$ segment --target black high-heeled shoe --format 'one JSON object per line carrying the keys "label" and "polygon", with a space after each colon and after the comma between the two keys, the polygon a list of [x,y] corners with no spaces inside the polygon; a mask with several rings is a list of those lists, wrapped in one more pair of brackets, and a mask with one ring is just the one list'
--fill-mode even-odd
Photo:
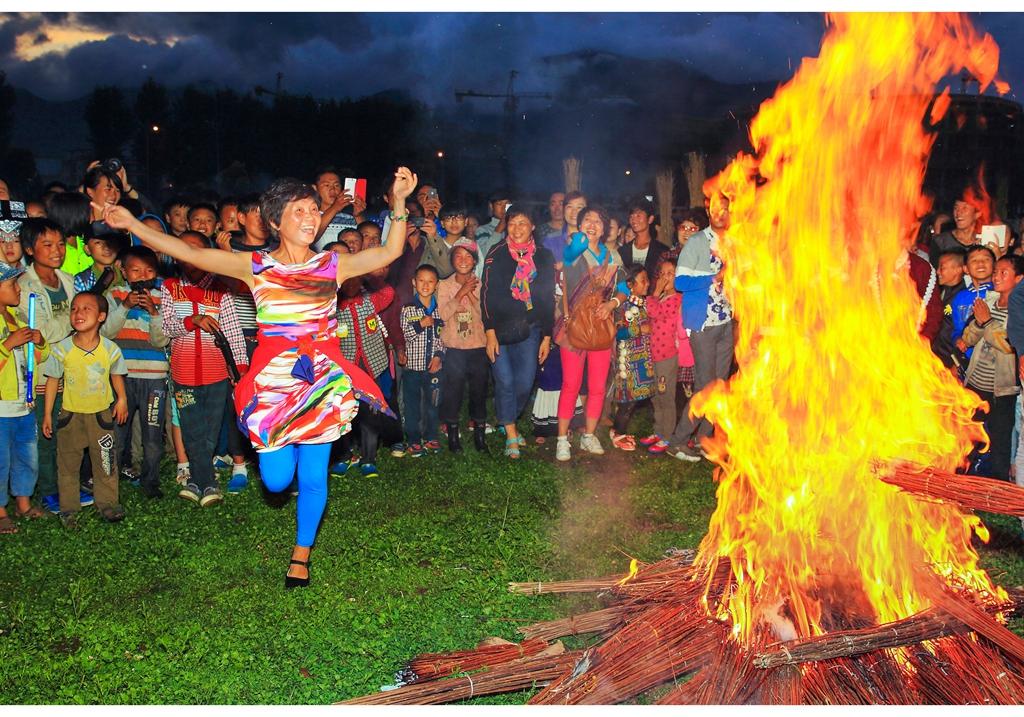
{"label": "black high-heeled shoe", "polygon": [[286,575],[284,587],[288,589],[299,587],[306,587],[310,584],[310,579],[308,575],[308,571],[312,561],[302,561],[293,559],[289,561],[291,564],[303,566],[307,568],[307,577],[303,578]]}

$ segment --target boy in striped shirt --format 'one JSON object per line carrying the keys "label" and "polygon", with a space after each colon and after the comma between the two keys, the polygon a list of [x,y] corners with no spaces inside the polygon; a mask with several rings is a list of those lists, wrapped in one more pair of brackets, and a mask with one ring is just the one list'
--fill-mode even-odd
{"label": "boy in striped shirt", "polygon": [[165,349],[171,341],[164,332],[160,311],[160,291],[157,278],[158,258],[152,250],[144,246],[131,246],[122,251],[119,260],[121,271],[127,284],[110,289],[111,307],[103,333],[114,340],[122,352],[127,368],[125,383],[128,406],[128,420],[116,428],[119,462],[123,475],[129,476],[132,420],[138,410],[143,456],[139,485],[146,497],[159,498],[163,496],[159,483],[159,468],[163,452],[169,363]]}

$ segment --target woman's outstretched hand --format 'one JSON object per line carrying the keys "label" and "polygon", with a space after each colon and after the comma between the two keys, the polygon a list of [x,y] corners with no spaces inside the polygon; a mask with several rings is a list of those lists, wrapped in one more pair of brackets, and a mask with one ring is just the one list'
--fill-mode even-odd
{"label": "woman's outstretched hand", "polygon": [[416,174],[412,172],[409,168],[402,166],[397,169],[395,173],[395,179],[392,188],[392,198],[397,199],[404,200],[411,195],[417,184],[418,180]]}
{"label": "woman's outstretched hand", "polygon": [[93,208],[101,213],[101,219],[111,228],[119,230],[128,230],[135,219],[134,215],[126,208],[118,205],[106,205],[102,207],[93,202],[89,202]]}

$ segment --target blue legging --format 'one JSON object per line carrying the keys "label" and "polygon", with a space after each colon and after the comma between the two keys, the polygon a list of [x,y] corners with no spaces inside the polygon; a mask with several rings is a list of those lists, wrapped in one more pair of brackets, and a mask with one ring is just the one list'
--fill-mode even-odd
{"label": "blue legging", "polygon": [[328,467],[331,443],[318,444],[295,444],[258,454],[262,480],[267,489],[273,492],[281,492],[289,487],[298,469],[297,524],[296,545],[303,547],[312,547],[326,506]]}

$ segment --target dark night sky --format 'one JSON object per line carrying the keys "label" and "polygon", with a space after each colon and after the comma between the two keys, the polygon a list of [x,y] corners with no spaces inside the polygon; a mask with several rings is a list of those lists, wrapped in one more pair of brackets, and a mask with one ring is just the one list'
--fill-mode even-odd
{"label": "dark night sky", "polygon": [[[672,59],[728,83],[789,78],[802,56],[815,54],[825,25],[819,13],[587,13],[388,13],[384,14],[8,13],[0,15],[0,64],[10,83],[49,99],[69,99],[86,94],[96,83],[136,87],[149,76],[174,87],[193,82],[232,86],[243,92],[258,84],[273,88],[277,72],[283,73],[286,91],[323,97],[356,97],[387,89],[404,89],[428,103],[450,102],[454,88],[503,92],[510,68],[518,70],[517,90],[553,90],[572,64],[545,62],[544,58],[586,49],[604,50],[631,57]],[[978,28],[992,33],[1002,50],[1001,73],[1019,99],[1024,73],[1024,14],[988,13],[974,15]]]}

